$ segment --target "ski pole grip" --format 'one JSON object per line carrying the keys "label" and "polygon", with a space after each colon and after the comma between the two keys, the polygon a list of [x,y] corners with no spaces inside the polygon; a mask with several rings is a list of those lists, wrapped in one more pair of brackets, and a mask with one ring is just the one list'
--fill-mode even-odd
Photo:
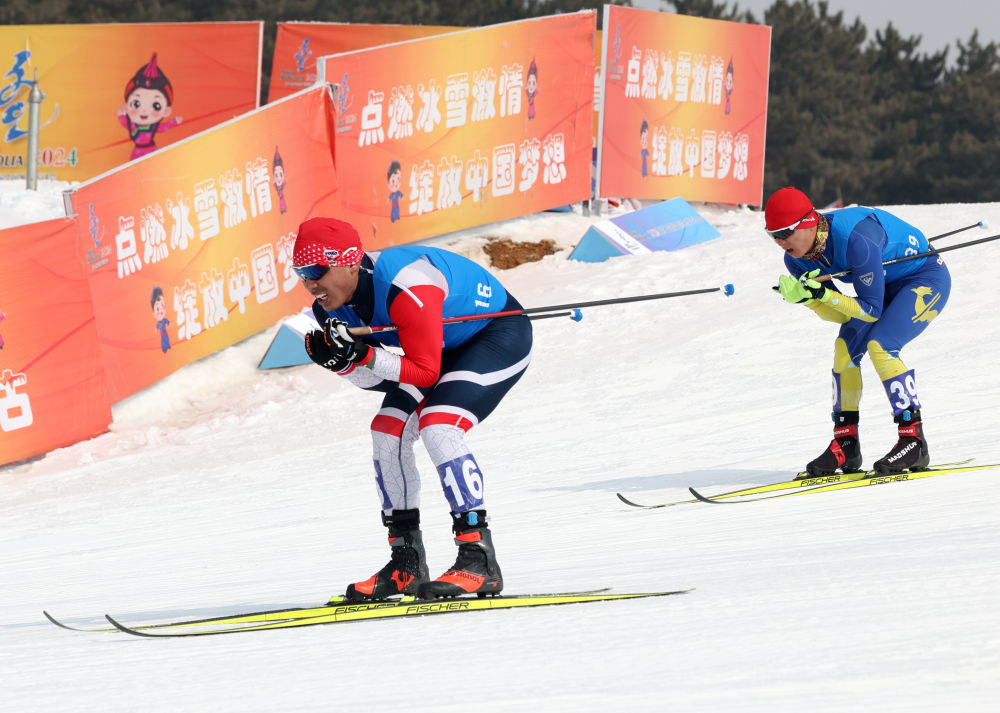
{"label": "ski pole grip", "polygon": [[[312,312],[321,329],[329,317],[329,315],[323,308],[319,306],[318,302],[314,301],[312,305]],[[347,329],[352,336],[364,336],[372,334],[374,330],[368,326],[362,326],[360,327],[354,327]]]}
{"label": "ski pole grip", "polygon": [[[819,275],[811,279],[817,282],[823,282],[832,280],[833,275],[829,274],[822,274],[824,275]],[[779,292],[780,288],[775,284],[771,289],[775,292]]]}

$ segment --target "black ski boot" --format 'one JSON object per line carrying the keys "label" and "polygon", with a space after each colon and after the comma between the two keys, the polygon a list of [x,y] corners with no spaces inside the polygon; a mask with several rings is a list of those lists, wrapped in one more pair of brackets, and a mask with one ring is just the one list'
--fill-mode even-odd
{"label": "black ski boot", "polygon": [[929,464],[929,450],[923,433],[921,415],[919,410],[911,411],[907,410],[902,412],[893,419],[897,422],[899,439],[891,451],[873,465],[874,470],[881,475],[897,474],[906,470],[917,471],[926,469]]}
{"label": "black ski boot", "polygon": [[488,594],[495,595],[503,590],[502,574],[496,560],[491,533],[486,524],[486,510],[474,510],[455,516],[453,527],[455,541],[459,548],[457,560],[449,570],[435,580],[424,583],[419,587],[418,596],[425,599],[457,596],[474,593],[482,597]]}
{"label": "black ski boot", "polygon": [[415,594],[419,586],[427,581],[429,576],[419,523],[419,509],[395,510],[390,516],[383,515],[383,523],[388,528],[391,559],[384,567],[367,580],[349,585],[345,597],[347,601],[377,601],[401,594]]}
{"label": "black ski boot", "polygon": [[807,464],[805,473],[799,475],[795,479],[802,479],[835,474],[838,469],[845,474],[859,471],[862,464],[862,458],[858,436],[857,427],[859,420],[859,411],[846,411],[832,413],[835,425],[834,432],[834,438],[824,452],[818,457]]}

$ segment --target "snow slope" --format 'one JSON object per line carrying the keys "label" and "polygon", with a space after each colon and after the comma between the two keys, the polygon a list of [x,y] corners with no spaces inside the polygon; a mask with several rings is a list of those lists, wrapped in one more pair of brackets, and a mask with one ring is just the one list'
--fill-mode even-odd
{"label": "snow slope", "polygon": [[[616,491],[647,503],[687,499],[690,484],[710,493],[782,479],[819,453],[829,440],[829,377],[835,328],[770,291],[782,267],[780,253],[763,232],[760,212],[699,205],[723,237],[682,251],[585,264],[567,261],[568,250],[499,275],[526,307],[734,284],[737,292],[586,309],[582,323],[557,318],[536,322],[534,364],[496,412],[469,437],[488,484],[488,506],[509,593],[615,586],[619,592],[697,587],[689,594],[666,598],[159,641],[61,630],[42,618],[43,608],[75,625],[101,625],[106,611],[130,623],[318,603],[381,566],[388,557],[372,475],[368,424],[380,401],[313,365],[263,373],[255,368],[275,329],[196,363],[115,407],[112,433],[0,471],[0,711],[294,711],[483,709],[493,711],[985,711],[1000,704],[1000,472],[989,471],[727,507],[698,504],[639,511],[617,501]],[[933,460],[1000,461],[991,408],[1000,401],[994,348],[1000,329],[993,278],[983,270],[1000,241],[948,253],[955,286],[947,309],[903,357],[916,370]],[[451,236],[441,244],[479,259],[485,234],[574,245],[592,220],[577,214],[542,214]],[[454,559],[446,503],[423,451],[425,538],[431,569],[443,571]],[[869,464],[895,442],[894,425],[875,371],[867,364],[860,439]],[[1000,204],[894,207],[930,235],[983,219],[1000,226]],[[48,200],[3,190],[4,221],[17,214],[18,204]],[[978,229],[938,242],[944,246],[992,233]]]}

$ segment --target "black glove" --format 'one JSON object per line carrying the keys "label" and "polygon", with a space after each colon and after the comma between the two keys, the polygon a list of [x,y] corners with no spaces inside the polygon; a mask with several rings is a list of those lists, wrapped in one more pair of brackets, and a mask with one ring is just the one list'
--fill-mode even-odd
{"label": "black glove", "polygon": [[348,330],[348,325],[344,322],[329,317],[321,329],[312,331],[305,335],[305,348],[310,358],[319,365],[336,372],[343,371],[353,364],[364,361],[369,354],[370,346],[365,342],[354,338]]}

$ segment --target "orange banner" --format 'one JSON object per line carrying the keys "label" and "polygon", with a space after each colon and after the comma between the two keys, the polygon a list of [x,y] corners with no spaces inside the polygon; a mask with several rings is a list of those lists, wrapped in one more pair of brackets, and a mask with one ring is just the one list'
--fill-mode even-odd
{"label": "orange banner", "polygon": [[85,273],[75,252],[74,220],[66,218],[0,230],[0,341],[0,465],[52,450],[105,432],[112,419],[108,389],[101,362],[96,329]]}
{"label": "orange banner", "polygon": [[593,143],[594,154],[596,154],[599,128],[600,112],[602,105],[602,94],[601,71],[603,47],[603,32],[599,29],[595,34],[595,41],[594,46],[595,54],[594,75],[593,79],[594,85],[593,123],[594,145]]}
{"label": "orange banner", "polygon": [[232,344],[274,324],[280,318],[301,309],[309,302],[289,264],[299,222],[314,215],[339,216],[339,196],[330,148],[333,127],[330,93],[322,86],[269,105],[75,188],[69,195],[77,221],[77,245],[87,271],[112,401],[117,401],[161,379],[182,366]]}
{"label": "orange banner", "polygon": [[328,23],[278,22],[268,96],[268,103],[312,85],[317,79],[317,60],[321,57],[466,29],[462,27],[405,25]]}
{"label": "orange banner", "polygon": [[325,58],[324,77],[337,84],[336,164],[349,179],[342,182],[342,202],[346,216],[359,230],[368,247],[377,248],[412,241],[585,200],[590,196],[595,13],[587,11],[463,31]]}
{"label": "orange banner", "polygon": [[85,180],[258,107],[263,22],[234,22],[230,23],[184,23],[0,26],[0,175],[25,175],[30,103],[29,96],[35,74],[45,98],[39,106],[39,175],[65,180]]}
{"label": "orange banner", "polygon": [[656,199],[682,197],[686,200],[760,205],[762,201],[770,38],[770,27],[605,5],[604,22],[604,103],[600,134],[599,196]]}

